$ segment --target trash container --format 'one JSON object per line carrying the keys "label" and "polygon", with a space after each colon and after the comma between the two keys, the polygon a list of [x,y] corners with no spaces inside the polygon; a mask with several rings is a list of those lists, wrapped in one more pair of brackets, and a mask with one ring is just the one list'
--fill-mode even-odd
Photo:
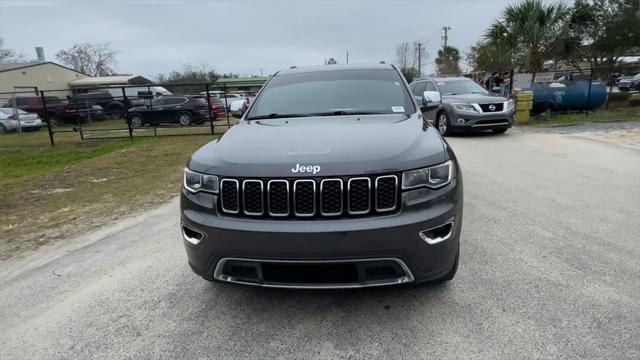
{"label": "trash container", "polygon": [[528,122],[530,114],[533,104],[533,92],[529,91],[525,91],[517,94],[516,97],[516,123],[524,123]]}

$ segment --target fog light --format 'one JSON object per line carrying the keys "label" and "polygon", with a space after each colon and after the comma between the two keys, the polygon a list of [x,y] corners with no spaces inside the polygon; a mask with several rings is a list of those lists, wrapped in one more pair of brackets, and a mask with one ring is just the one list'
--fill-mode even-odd
{"label": "fog light", "polygon": [[450,221],[446,223],[430,229],[424,230],[419,232],[419,236],[426,242],[431,245],[439,243],[448,239],[452,235],[454,227],[454,221]]}
{"label": "fog light", "polygon": [[200,243],[204,236],[203,233],[200,232],[192,229],[184,225],[181,226],[182,230],[182,234],[184,239],[190,243],[194,245],[196,245]]}
{"label": "fog light", "polygon": [[460,118],[457,120],[458,124],[459,124],[461,125],[465,123],[465,119]]}

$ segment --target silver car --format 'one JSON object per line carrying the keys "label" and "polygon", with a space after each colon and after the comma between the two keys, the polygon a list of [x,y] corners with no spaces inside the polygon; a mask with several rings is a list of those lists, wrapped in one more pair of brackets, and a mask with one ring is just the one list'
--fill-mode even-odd
{"label": "silver car", "polygon": [[504,133],[513,125],[515,110],[514,101],[506,98],[494,95],[478,84],[466,77],[433,77],[415,81],[410,86],[418,104],[425,104],[442,100],[441,106],[435,109],[423,110],[423,116],[435,125],[442,135],[446,136],[459,131],[470,131],[491,130],[496,133]]}
{"label": "silver car", "polygon": [[42,122],[38,115],[33,113],[28,113],[20,109],[8,108],[0,108],[0,132],[17,131],[19,124],[22,130],[38,130],[42,126]]}

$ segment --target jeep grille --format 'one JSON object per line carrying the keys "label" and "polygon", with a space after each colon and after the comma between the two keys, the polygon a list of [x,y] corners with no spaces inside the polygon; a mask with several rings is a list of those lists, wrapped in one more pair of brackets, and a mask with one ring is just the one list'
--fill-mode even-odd
{"label": "jeep grille", "polygon": [[397,175],[385,175],[374,177],[345,177],[323,178],[287,179],[241,179],[225,178],[221,180],[220,210],[227,215],[235,215],[243,217],[295,217],[300,218],[323,217],[362,216],[391,213],[398,210],[399,196]]}

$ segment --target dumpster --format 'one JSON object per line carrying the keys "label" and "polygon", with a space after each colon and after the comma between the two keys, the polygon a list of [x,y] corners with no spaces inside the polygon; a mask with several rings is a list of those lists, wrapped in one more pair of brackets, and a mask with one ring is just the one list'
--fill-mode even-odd
{"label": "dumpster", "polygon": [[606,101],[607,91],[605,84],[600,81],[593,81],[589,99],[589,80],[578,80],[576,81],[560,81],[548,83],[534,83],[530,86],[533,93],[533,111],[536,115],[549,109],[553,111],[580,110],[594,110],[600,107]]}

